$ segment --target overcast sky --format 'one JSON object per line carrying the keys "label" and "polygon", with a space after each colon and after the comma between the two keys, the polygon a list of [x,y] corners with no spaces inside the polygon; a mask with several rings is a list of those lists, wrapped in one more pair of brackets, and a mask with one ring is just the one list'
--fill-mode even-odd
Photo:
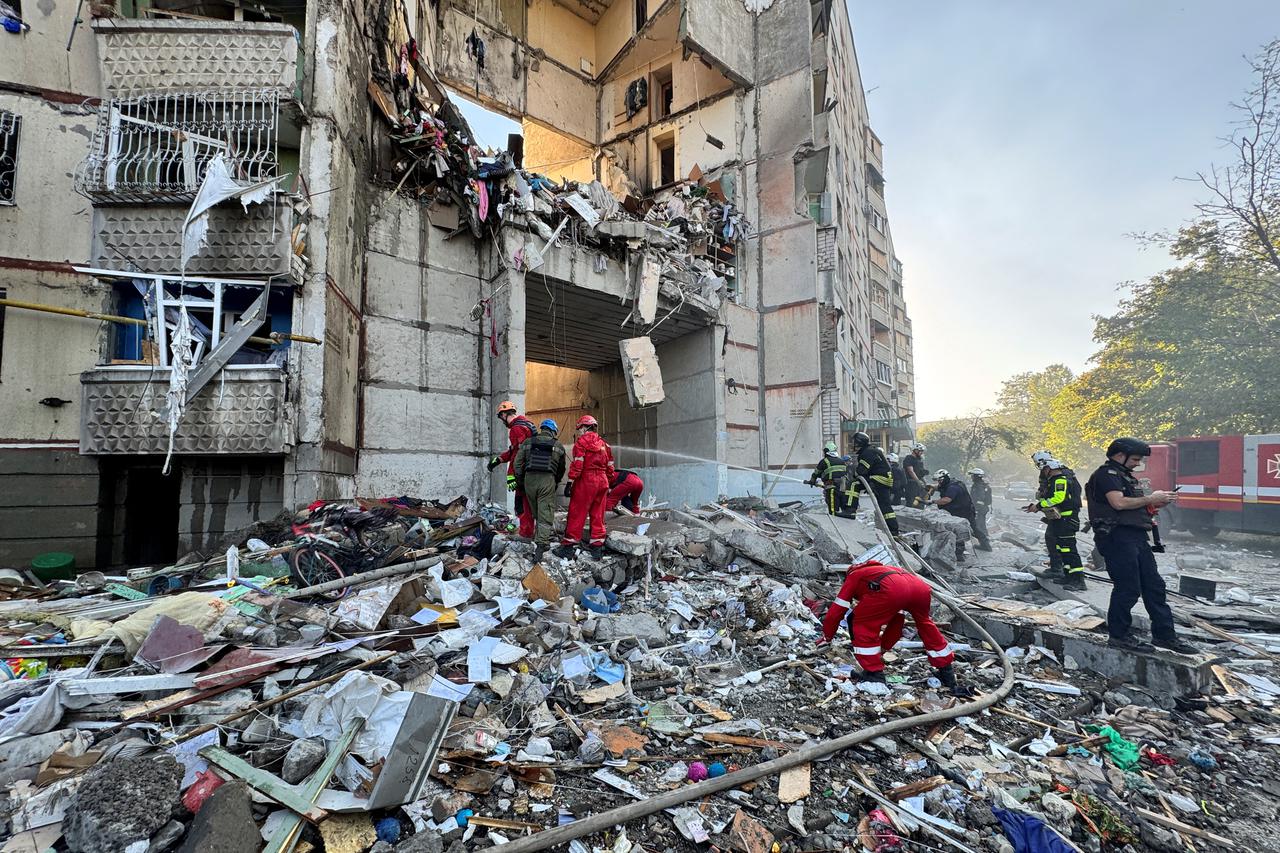
{"label": "overcast sky", "polygon": [[1168,255],[1136,243],[1125,234],[1175,228],[1191,217],[1199,192],[1193,184],[1174,181],[1225,157],[1219,141],[1232,117],[1228,104],[1243,93],[1251,78],[1243,58],[1280,33],[1277,0],[1021,0],[848,0],[872,125],[885,144],[886,194],[896,251],[904,265],[904,287],[914,325],[918,417],[924,421],[990,407],[1002,379],[1058,361],[1080,370],[1093,352],[1091,315],[1111,313],[1121,295],[1118,286],[1170,266]]}

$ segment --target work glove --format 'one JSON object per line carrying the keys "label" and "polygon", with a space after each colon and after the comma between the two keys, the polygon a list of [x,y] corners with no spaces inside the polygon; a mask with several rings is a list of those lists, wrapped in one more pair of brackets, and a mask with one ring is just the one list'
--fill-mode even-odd
{"label": "work glove", "polygon": [[815,479],[811,478],[805,481],[808,486],[812,487],[816,487],[817,484]]}
{"label": "work glove", "polygon": [[563,492],[565,497],[571,497],[573,488],[573,481],[568,481],[565,485]]}
{"label": "work glove", "polygon": [[517,490],[517,479],[514,474],[507,474],[506,481],[508,491],[513,492]]}
{"label": "work glove", "polygon": [[492,471],[502,463],[502,462],[499,456],[495,455],[496,456],[491,457],[487,464],[487,470]]}

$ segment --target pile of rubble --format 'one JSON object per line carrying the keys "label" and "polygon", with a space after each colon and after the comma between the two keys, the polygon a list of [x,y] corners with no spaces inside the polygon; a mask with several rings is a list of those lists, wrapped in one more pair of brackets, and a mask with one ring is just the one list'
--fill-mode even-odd
{"label": "pile of rubble", "polygon": [[[537,563],[501,508],[399,498],[312,506],[256,526],[223,552],[117,575],[104,571],[42,586],[29,575],[0,589],[7,681],[0,685],[0,784],[7,793],[5,851],[461,851],[499,845],[530,851],[568,843],[570,850],[900,851],[1280,850],[1275,662],[1280,637],[1191,632],[1206,645],[1203,659],[1141,658],[1131,680],[1106,673],[1135,661],[1107,661],[1094,605],[1062,601],[1034,575],[1026,532],[1004,523],[1010,542],[958,568],[950,564],[957,530],[933,510],[899,515],[926,562],[903,550],[905,560],[956,594],[1008,651],[974,641],[940,604],[936,614],[953,637],[961,679],[986,697],[963,707],[936,682],[914,638],[888,653],[888,685],[863,682],[845,639],[819,652],[819,621],[853,557],[884,542],[871,524],[747,500],[613,518],[604,559]],[[926,715],[932,720],[825,756],[820,745],[842,736]]]}

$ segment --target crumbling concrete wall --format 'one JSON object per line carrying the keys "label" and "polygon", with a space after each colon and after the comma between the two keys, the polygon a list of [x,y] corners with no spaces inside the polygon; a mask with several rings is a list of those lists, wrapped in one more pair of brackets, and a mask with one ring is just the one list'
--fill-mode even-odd
{"label": "crumbling concrete wall", "polygon": [[195,550],[207,553],[255,522],[274,518],[284,507],[283,459],[224,459],[214,458],[181,459],[176,467],[181,480],[179,511],[179,553]]}
{"label": "crumbling concrete wall", "polygon": [[295,331],[324,340],[322,347],[300,347],[291,379],[298,389],[297,447],[286,472],[285,501],[290,505],[319,498],[351,497],[354,493],[358,436],[358,370],[364,297],[364,242],[370,201],[367,97],[370,9],[364,4],[320,2],[307,18],[305,100],[309,106],[309,121],[303,131],[299,162],[310,192],[309,273],[303,284],[301,306],[294,319]]}
{"label": "crumbling concrete wall", "polygon": [[740,0],[684,0],[681,6],[680,37],[686,46],[698,52],[737,81],[745,83],[753,79],[755,47],[752,16]]}
{"label": "crumbling concrete wall", "polygon": [[0,566],[25,567],[35,555],[50,551],[63,551],[73,554],[79,567],[91,566],[95,564],[100,515],[99,498],[100,483],[97,460],[79,455],[75,449],[13,448],[0,449]]}
{"label": "crumbling concrete wall", "polygon": [[472,309],[483,297],[486,250],[466,233],[447,240],[449,231],[431,225],[428,209],[415,201],[384,191],[375,201],[369,232],[361,392],[361,442],[355,489],[362,495],[389,494],[453,495],[482,493],[484,480],[483,460],[492,439],[492,412],[485,398],[484,363],[488,358],[483,323],[471,318]]}

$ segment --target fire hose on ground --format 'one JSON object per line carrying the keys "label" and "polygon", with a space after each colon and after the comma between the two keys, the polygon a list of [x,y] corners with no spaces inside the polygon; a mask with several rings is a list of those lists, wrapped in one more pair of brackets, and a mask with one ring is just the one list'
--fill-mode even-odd
{"label": "fire hose on ground", "polygon": [[[964,611],[960,603],[940,592],[933,583],[936,599],[946,605],[988,645],[996,652],[1003,668],[1003,680],[995,691],[951,708],[895,720],[864,728],[837,738],[804,747],[775,759],[658,795],[513,841],[503,846],[504,853],[534,853],[630,822],[688,802],[783,772],[788,769],[817,761],[868,741],[920,726],[927,726],[980,712],[1003,700],[1011,692],[1016,674],[1004,650],[981,625]],[[878,524],[887,535],[887,527],[877,507],[876,512]],[[903,558],[895,540],[889,535],[890,547]]]}

